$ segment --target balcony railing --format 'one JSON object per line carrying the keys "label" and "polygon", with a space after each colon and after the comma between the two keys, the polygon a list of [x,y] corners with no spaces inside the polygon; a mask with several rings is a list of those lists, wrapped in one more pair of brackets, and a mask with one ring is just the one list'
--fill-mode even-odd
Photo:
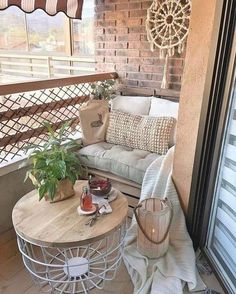
{"label": "balcony railing", "polygon": [[116,73],[104,73],[100,74],[95,74],[58,79],[56,79],[4,85],[0,86],[0,166],[6,165],[13,161],[22,158],[24,147],[30,143],[39,144],[45,141],[45,134],[47,130],[42,124],[45,120],[50,122],[53,128],[57,130],[65,121],[71,121],[71,126],[70,130],[76,138],[80,135],[80,128],[79,124],[78,111],[80,107],[88,98],[91,91],[91,83],[98,83],[105,80],[118,78]]}

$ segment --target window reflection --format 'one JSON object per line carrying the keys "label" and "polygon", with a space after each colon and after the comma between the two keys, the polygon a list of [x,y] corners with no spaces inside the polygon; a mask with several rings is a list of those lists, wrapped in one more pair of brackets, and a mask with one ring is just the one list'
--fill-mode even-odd
{"label": "window reflection", "polygon": [[29,46],[29,50],[35,52],[43,51],[52,52],[66,52],[65,45],[65,34],[67,17],[63,13],[59,13],[55,16],[51,16],[47,15],[44,11],[40,10],[36,10],[35,12],[26,16],[28,31]]}
{"label": "window reflection", "polygon": [[[73,54],[77,56],[88,57],[93,57],[95,49],[94,42],[94,21],[95,5],[94,0],[86,0],[83,5],[82,20],[70,20],[61,12],[54,16],[50,16],[45,12],[39,9],[29,14],[27,14],[17,7],[13,6],[3,11],[0,11],[0,50],[13,51],[33,52],[43,54],[47,52],[57,53],[69,55]],[[71,30],[70,27],[70,21],[71,23]]]}
{"label": "window reflection", "polygon": [[0,32],[1,30],[0,39],[0,49],[3,50],[26,51],[28,48],[27,41],[27,37],[25,23],[25,15],[23,11],[16,7],[9,7],[7,10],[1,11],[0,26]]}
{"label": "window reflection", "polygon": [[84,2],[82,17],[82,20],[73,20],[73,53],[80,56],[93,56],[94,54],[95,49],[94,42],[94,32],[95,30],[94,21],[95,5],[94,0],[88,0]]}

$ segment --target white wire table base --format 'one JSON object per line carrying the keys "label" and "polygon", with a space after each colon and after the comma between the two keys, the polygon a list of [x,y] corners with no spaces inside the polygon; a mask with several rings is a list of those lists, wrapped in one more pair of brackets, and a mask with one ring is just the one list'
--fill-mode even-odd
{"label": "white wire table base", "polygon": [[35,282],[41,287],[44,292],[51,293],[65,293],[72,294],[87,293],[94,288],[103,289],[105,281],[112,280],[115,276],[122,259],[122,255],[124,247],[124,239],[127,226],[125,220],[119,228],[112,232],[111,234],[96,242],[81,246],[68,248],[61,248],[47,247],[36,245],[26,240],[18,234],[17,240],[19,249],[22,255],[23,261],[25,266],[32,276]]}

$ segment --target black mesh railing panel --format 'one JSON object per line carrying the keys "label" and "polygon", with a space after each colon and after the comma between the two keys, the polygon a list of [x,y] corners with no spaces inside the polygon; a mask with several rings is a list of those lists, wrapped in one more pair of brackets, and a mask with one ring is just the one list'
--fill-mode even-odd
{"label": "black mesh railing panel", "polygon": [[21,158],[24,154],[24,149],[29,143],[40,144],[44,143],[46,138],[45,131],[45,127],[43,127],[43,121],[49,121],[55,128],[59,128],[64,122],[68,120],[72,122],[69,132],[76,137],[79,137],[81,131],[80,128],[78,116],[78,111],[81,106],[88,98],[91,91],[91,83],[83,83],[47,89],[37,90],[29,92],[0,96],[0,166],[4,165]]}

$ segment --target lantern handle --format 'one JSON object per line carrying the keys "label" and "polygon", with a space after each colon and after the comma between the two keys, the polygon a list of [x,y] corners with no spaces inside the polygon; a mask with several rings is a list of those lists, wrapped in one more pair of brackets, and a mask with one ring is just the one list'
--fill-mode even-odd
{"label": "lantern handle", "polygon": [[[150,238],[145,231],[140,221],[137,213],[137,209],[141,207],[142,207],[142,202],[135,207],[134,210],[134,214],[137,221],[139,227],[146,238],[151,242],[157,245],[163,242],[166,238],[168,234],[172,220],[173,216],[173,209],[172,204],[170,200],[168,200],[169,204],[168,206],[170,209],[170,216],[168,225],[165,233],[163,237],[160,241],[155,241]],[[167,198],[165,198],[164,201],[167,201]],[[161,201],[163,201],[162,199]]]}

